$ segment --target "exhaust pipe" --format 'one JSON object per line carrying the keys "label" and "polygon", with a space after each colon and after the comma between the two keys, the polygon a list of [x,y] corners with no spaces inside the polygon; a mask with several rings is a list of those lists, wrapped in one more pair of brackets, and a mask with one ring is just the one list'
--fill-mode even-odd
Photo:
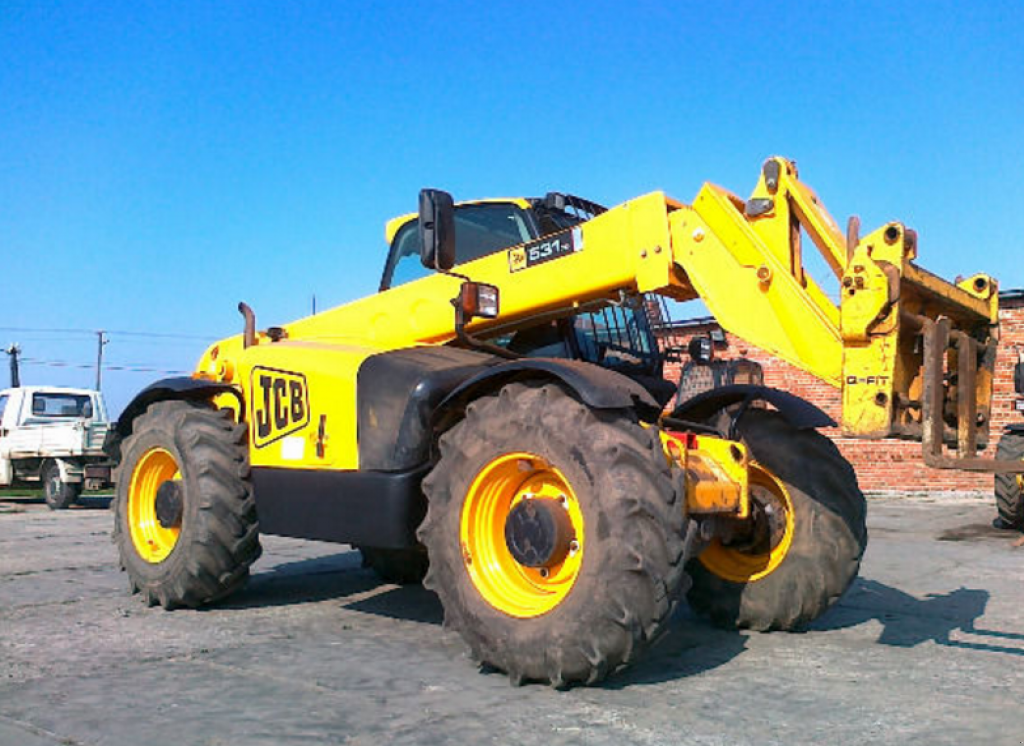
{"label": "exhaust pipe", "polygon": [[244,318],[243,341],[243,347],[247,348],[256,344],[256,337],[255,314],[249,305],[244,302],[239,302],[238,309]]}

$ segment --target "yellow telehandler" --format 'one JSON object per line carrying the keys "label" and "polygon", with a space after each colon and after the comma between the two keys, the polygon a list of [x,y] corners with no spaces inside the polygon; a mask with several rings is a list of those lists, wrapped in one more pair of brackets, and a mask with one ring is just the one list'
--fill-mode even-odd
{"label": "yellow telehandler", "polygon": [[[896,221],[862,237],[854,218],[843,235],[790,160],[768,158],[749,200],[707,183],[690,206],[656,191],[610,209],[568,194],[455,203],[445,191],[422,190],[418,212],[388,222],[389,253],[378,294],[284,325],[258,330],[252,310],[243,303],[244,332],[206,349],[191,377],[162,380],[145,389],[127,406],[108,445],[118,466],[114,537],[133,591],[166,608],[211,603],[241,586],[260,551],[259,533],[350,543],[360,548],[367,564],[393,583],[422,581],[440,597],[447,625],[461,633],[477,662],[506,671],[513,682],[593,683],[631,663],[661,633],[682,597],[719,625],[757,629],[796,629],[816,618],[841,596],[855,576],[866,545],[865,502],[852,468],[818,427],[836,424],[819,409],[787,392],[736,379],[686,398],[664,377],[663,300],[702,299],[725,329],[842,389],[842,430],[853,437],[919,439],[927,464],[942,468],[1024,471],[1021,461],[986,462],[975,455],[988,436],[997,333],[997,285],[984,274],[951,284],[916,266],[917,235]],[[839,281],[837,305],[805,270],[802,251],[814,245]]]}

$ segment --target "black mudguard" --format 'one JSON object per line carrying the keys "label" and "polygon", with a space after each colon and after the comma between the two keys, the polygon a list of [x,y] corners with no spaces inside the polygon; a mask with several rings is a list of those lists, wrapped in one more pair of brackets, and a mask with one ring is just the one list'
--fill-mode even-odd
{"label": "black mudguard", "polygon": [[678,407],[671,413],[670,417],[697,422],[706,422],[725,407],[756,401],[764,401],[772,405],[795,427],[802,429],[810,429],[822,427],[833,427],[838,424],[821,409],[807,401],[786,391],[758,385],[728,385],[709,390],[691,398]]}
{"label": "black mudguard", "polygon": [[149,385],[133,398],[121,414],[117,422],[116,429],[123,437],[131,432],[132,421],[151,404],[158,401],[174,399],[197,400],[208,399],[223,393],[231,393],[235,395],[240,405],[239,419],[244,419],[244,402],[240,392],[230,384],[188,377],[176,377],[159,380]]}
{"label": "black mudguard", "polygon": [[135,396],[122,412],[113,428],[107,434],[103,449],[116,464],[120,460],[120,442],[132,432],[133,422],[150,404],[164,400],[183,399],[192,401],[210,399],[220,394],[229,393],[234,394],[239,403],[239,420],[243,419],[245,403],[240,392],[230,384],[188,377],[174,377],[159,380],[149,385]]}
{"label": "black mudguard", "polygon": [[597,409],[617,409],[636,408],[643,417],[654,419],[661,409],[649,391],[640,384],[624,375],[587,362],[553,358],[524,358],[495,365],[466,380],[442,401],[435,412],[435,417],[440,419],[448,412],[459,409],[471,400],[510,381],[534,378],[560,381],[570,389],[587,405]]}
{"label": "black mudguard", "polygon": [[588,363],[561,359],[532,358],[510,361],[477,351],[446,347],[417,347],[385,352],[366,359],[358,373],[358,441],[361,470],[401,471],[415,468],[429,461],[434,431],[447,427],[451,419],[458,417],[468,402],[513,380],[534,379],[558,380],[572,390],[583,402],[595,408],[638,408],[648,417],[655,418],[660,408],[645,387],[620,374]]}
{"label": "black mudguard", "polygon": [[431,417],[438,405],[463,382],[498,362],[499,358],[478,352],[451,347],[416,347],[383,352],[367,358],[360,367],[357,378],[358,415],[357,432],[360,470],[400,471],[415,468],[428,462],[432,438]]}

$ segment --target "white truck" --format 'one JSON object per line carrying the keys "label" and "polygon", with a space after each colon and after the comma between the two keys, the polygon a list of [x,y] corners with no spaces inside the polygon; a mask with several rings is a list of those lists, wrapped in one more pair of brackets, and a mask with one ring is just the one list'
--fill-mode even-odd
{"label": "white truck", "polygon": [[39,386],[25,386],[0,390],[0,487],[41,485],[47,505],[53,510],[66,509],[75,502],[83,489],[99,489],[111,485],[111,465],[102,448],[107,434],[111,427],[102,394],[95,390]]}

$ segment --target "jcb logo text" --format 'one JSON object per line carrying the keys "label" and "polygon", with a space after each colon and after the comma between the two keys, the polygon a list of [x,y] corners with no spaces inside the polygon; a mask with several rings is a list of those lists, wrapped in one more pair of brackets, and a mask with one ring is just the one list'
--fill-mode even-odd
{"label": "jcb logo text", "polygon": [[251,387],[254,444],[256,448],[261,448],[281,438],[306,426],[309,421],[308,392],[305,378],[302,374],[267,368],[257,367],[252,370]]}

